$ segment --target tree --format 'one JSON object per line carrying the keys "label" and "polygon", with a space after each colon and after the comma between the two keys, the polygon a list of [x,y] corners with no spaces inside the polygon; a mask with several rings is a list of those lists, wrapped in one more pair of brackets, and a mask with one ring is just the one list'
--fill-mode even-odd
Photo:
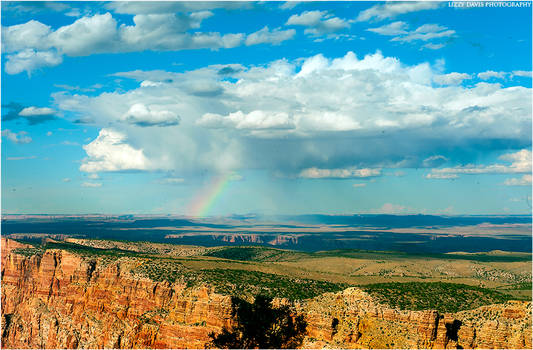
{"label": "tree", "polygon": [[272,298],[260,295],[258,295],[252,303],[236,297],[232,297],[232,317],[235,317],[236,325],[230,330],[224,327],[221,333],[215,336],[214,331],[208,335],[213,340],[207,345],[217,348],[240,349],[246,349],[257,348],[261,349],[272,348],[295,348],[301,345],[305,336],[307,324],[302,315],[296,316],[292,315],[289,306],[282,306],[275,309],[272,305]]}

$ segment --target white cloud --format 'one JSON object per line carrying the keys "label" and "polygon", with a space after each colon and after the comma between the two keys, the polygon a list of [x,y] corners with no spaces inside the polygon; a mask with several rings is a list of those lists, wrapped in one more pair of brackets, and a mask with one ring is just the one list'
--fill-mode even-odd
{"label": "white cloud", "polygon": [[62,61],[62,57],[55,50],[43,51],[36,51],[32,49],[26,49],[13,54],[6,54],[5,72],[8,74],[17,74],[25,71],[29,74],[36,69],[43,67],[49,67],[59,65]]}
{"label": "white cloud", "polygon": [[532,153],[530,149],[523,149],[517,152],[504,154],[498,158],[508,162],[512,162],[509,168],[515,172],[529,172],[532,167]]}
{"label": "white cloud", "polygon": [[375,213],[388,214],[397,214],[402,213],[407,211],[411,211],[411,208],[407,208],[406,206],[402,205],[395,204],[389,203],[385,203],[382,207],[374,211]]}
{"label": "white cloud", "polygon": [[315,11],[306,11],[300,14],[296,14],[291,16],[286,23],[286,25],[298,25],[308,27],[304,31],[304,33],[314,36],[319,36],[334,33],[347,28],[350,26],[350,21],[333,16],[326,11]]}
{"label": "white cloud", "polygon": [[249,2],[242,1],[113,1],[105,4],[104,6],[108,9],[120,14],[161,14],[209,10],[221,8],[229,10],[236,9],[248,8],[252,6]]}
{"label": "white cloud", "polygon": [[46,134],[46,136],[51,136],[53,133],[50,131],[49,130]]}
{"label": "white cloud", "polygon": [[284,10],[288,10],[292,9],[302,3],[302,1],[287,1],[285,2],[279,6],[279,8]]}
{"label": "white cloud", "polygon": [[422,165],[422,166],[427,167],[434,168],[432,167],[437,167],[448,161],[448,158],[445,157],[441,155],[433,155],[435,156],[431,156],[423,160]]}
{"label": "white cloud", "polygon": [[161,109],[156,106],[146,106],[140,103],[136,103],[130,107],[128,111],[122,117],[125,122],[139,126],[147,127],[150,126],[170,126],[179,124],[180,118],[178,115],[171,111]]}
{"label": "white cloud", "polygon": [[437,9],[443,5],[443,3],[434,1],[422,1],[420,2],[388,2],[384,4],[375,5],[370,8],[360,12],[356,20],[361,21],[377,20],[378,21],[391,18],[407,13],[425,10]]}
{"label": "white cloud", "polygon": [[381,169],[373,169],[367,168],[359,169],[355,168],[333,169],[321,169],[313,167],[312,168],[305,169],[300,172],[299,177],[306,178],[311,178],[315,179],[324,178],[337,178],[341,179],[350,178],[365,178],[370,177],[381,176]]}
{"label": "white cloud", "polygon": [[512,163],[509,165],[502,164],[482,165],[474,165],[458,166],[451,168],[432,169],[432,174],[428,174],[427,178],[447,178],[443,176],[462,174],[468,174],[472,175],[481,174],[498,174],[521,173],[530,173],[532,169],[532,156],[531,151],[527,149],[524,149],[516,152],[505,154],[499,157],[499,159]]}
{"label": "white cloud", "polygon": [[435,40],[439,41],[439,40],[455,36],[455,31],[443,26],[436,24],[425,24],[420,26],[414,30],[409,30],[409,26],[406,22],[398,21],[380,27],[367,29],[367,30],[381,35],[394,36],[390,41],[403,42],[408,42],[419,41],[428,42],[422,47],[435,50],[445,46],[445,42],[435,42]]}
{"label": "white cloud", "polygon": [[26,131],[21,131],[17,133],[13,132],[9,129],[4,129],[6,130],[2,130],[1,135],[3,137],[5,137],[11,141],[18,144],[26,144],[32,142],[32,138],[28,136]]}
{"label": "white cloud", "polygon": [[94,179],[92,180],[99,179],[100,179],[99,175],[96,173],[92,173],[87,176],[90,179]]}
{"label": "white cloud", "polygon": [[84,182],[80,185],[83,187],[92,188],[98,188],[102,186],[102,183],[94,183],[88,182]]}
{"label": "white cloud", "polygon": [[485,71],[487,72],[482,72],[477,74],[478,78],[479,78],[483,80],[488,80],[493,78],[498,79],[504,79],[507,73],[505,72]]}
{"label": "white cloud", "polygon": [[109,129],[102,129],[96,139],[83,147],[88,156],[80,167],[80,171],[89,172],[111,171],[134,170],[145,170],[149,169],[149,161],[144,155],[142,149],[135,149],[125,142],[126,137],[122,133]]}
{"label": "white cloud", "polygon": [[49,26],[34,20],[29,20],[31,21],[22,24],[6,27],[2,27],[2,38],[3,46],[2,51],[7,52],[21,51],[29,47],[36,49],[47,49],[46,38],[51,32],[51,27]]}
{"label": "white cloud", "polygon": [[249,34],[247,37],[245,43],[248,46],[266,43],[275,45],[279,45],[281,42],[292,39],[296,33],[295,29],[283,30],[277,29],[270,31],[267,25],[259,31]]}
{"label": "white cloud", "polygon": [[109,52],[115,50],[117,31],[117,23],[110,13],[106,13],[101,15],[98,14],[91,17],[83,17],[77,20],[72,24],[60,27],[55,31],[49,34],[45,40],[49,40],[49,46],[54,47],[62,53],[71,56],[84,56],[96,53]]}
{"label": "white cloud", "polygon": [[412,31],[409,32],[405,35],[398,36],[390,40],[393,41],[407,42],[416,41],[427,41],[435,39],[446,38],[454,36],[456,32],[447,28],[447,27],[436,24],[425,24]]}
{"label": "white cloud", "polygon": [[[441,66],[422,61],[408,66],[395,57],[385,57],[379,52],[360,57],[349,51],[344,57],[332,58],[318,55],[294,61],[280,60],[257,66],[233,64],[215,65],[181,73],[158,71],[137,71],[114,74],[119,78],[135,79],[140,84],[130,90],[87,95],[64,91],[53,94],[55,106],[67,115],[92,120],[96,127],[119,129],[133,149],[140,150],[150,163],[146,170],[167,169],[177,174],[206,170],[222,172],[249,168],[276,171],[295,177],[305,169],[344,169],[348,168],[421,167],[425,159],[438,155],[448,158],[451,164],[457,164],[452,155],[466,147],[480,153],[471,155],[473,161],[479,154],[502,151],[496,146],[512,144],[524,149],[531,144],[531,88],[481,82],[469,86],[457,85],[435,86],[434,80],[446,73]],[[181,118],[178,127],[140,128],[123,120],[134,104],[141,104],[150,110],[167,111]],[[153,86],[138,86],[144,81],[151,81]]]}
{"label": "white cloud", "polygon": [[383,26],[375,28],[370,28],[366,30],[382,35],[391,36],[395,36],[405,34],[407,34],[408,25],[406,22],[400,21],[396,21],[398,22],[393,22]]}
{"label": "white cloud", "polygon": [[67,183],[72,181],[71,180],[70,178],[63,178],[62,181],[63,182]]}
{"label": "white cloud", "polygon": [[532,71],[528,71],[516,70],[518,71],[513,71],[512,74],[513,78],[515,76],[523,77],[532,78]]}
{"label": "white cloud", "polygon": [[433,43],[428,43],[424,45],[423,46],[423,47],[429,49],[433,50],[437,50],[442,48],[446,45],[443,43],[437,43],[439,44]]}
{"label": "white cloud", "polygon": [[354,188],[358,188],[365,187],[366,185],[366,183],[356,183],[352,185]]}
{"label": "white cloud", "polygon": [[32,107],[27,107],[21,110],[19,113],[20,116],[37,116],[54,114],[56,112],[54,109],[46,107],[42,107],[42,108],[38,107],[30,106]]}
{"label": "white cloud", "polygon": [[152,87],[159,86],[163,83],[161,82],[155,82],[148,80],[144,80],[146,81],[142,81],[140,86],[143,87]]}
{"label": "white cloud", "polygon": [[527,174],[525,175],[524,175],[520,178],[511,178],[504,181],[504,184],[508,186],[531,186],[532,182],[532,176],[531,174]]}
{"label": "white cloud", "polygon": [[241,111],[231,113],[227,116],[223,116],[209,113],[202,116],[203,117],[197,121],[198,125],[209,128],[230,128],[254,130],[263,129],[293,129],[295,126],[290,116],[286,113],[271,113],[264,111],[258,110],[245,114]]}
{"label": "white cloud", "polygon": [[[5,71],[9,74],[15,74],[25,71],[30,72],[41,67],[60,65],[63,55],[72,56],[85,56],[93,54],[142,51],[146,50],[161,51],[175,51],[187,49],[197,49],[206,48],[210,49],[229,48],[241,45],[245,36],[241,33],[231,33],[223,35],[215,32],[206,33],[198,31],[190,32],[199,28],[203,20],[213,15],[208,10],[188,13],[160,13],[138,14],[133,17],[133,25],[118,24],[114,17],[109,13],[81,17],[71,24],[60,27],[53,31],[49,26],[34,20],[18,25],[6,27],[2,27],[3,52],[7,53],[6,58]],[[269,39],[275,42],[291,33],[285,31],[270,33]]]}
{"label": "white cloud", "polygon": [[453,73],[444,74],[435,76],[433,80],[438,84],[443,85],[459,85],[465,80],[471,79],[470,75],[465,73],[451,72]]}

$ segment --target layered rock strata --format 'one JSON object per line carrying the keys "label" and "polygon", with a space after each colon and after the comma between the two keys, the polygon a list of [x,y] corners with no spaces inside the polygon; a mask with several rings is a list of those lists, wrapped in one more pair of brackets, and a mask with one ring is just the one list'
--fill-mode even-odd
{"label": "layered rock strata", "polygon": [[[204,348],[208,342],[210,332],[219,332],[223,326],[231,326],[231,298],[214,292],[209,286],[188,287],[185,283],[156,282],[129,273],[141,262],[134,258],[121,258],[112,262],[82,257],[64,250],[48,250],[41,255],[25,256],[15,250],[27,246],[11,240],[2,239],[2,289],[1,293],[2,311],[2,347],[7,348]],[[327,293],[321,296],[292,304],[296,312],[305,315],[309,331],[302,347],[309,348],[511,348],[531,348],[531,302],[511,302],[453,314],[440,314],[436,311],[400,311],[375,302],[369,295],[356,288],[350,288],[338,293]],[[289,303],[285,299],[275,303]]]}

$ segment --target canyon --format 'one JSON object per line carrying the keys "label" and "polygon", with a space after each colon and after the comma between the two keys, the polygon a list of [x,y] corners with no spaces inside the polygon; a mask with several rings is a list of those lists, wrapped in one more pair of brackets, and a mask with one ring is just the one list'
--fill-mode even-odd
{"label": "canyon", "polygon": [[[210,332],[219,333],[223,327],[232,327],[231,296],[215,292],[213,287],[206,284],[191,286],[179,279],[174,282],[152,280],[131,273],[141,262],[136,257],[121,257],[112,261],[84,256],[63,249],[47,249],[42,254],[28,255],[20,254],[18,250],[31,247],[13,240],[1,238],[2,286],[2,348],[208,348]],[[308,324],[303,348],[437,348],[442,349],[471,348],[531,348],[531,301],[511,301],[453,313],[441,313],[435,310],[412,311],[395,309],[378,302],[359,288],[351,287],[338,292],[322,294],[313,298],[295,301],[279,298],[274,300],[275,304],[289,304],[296,314],[303,314]]]}

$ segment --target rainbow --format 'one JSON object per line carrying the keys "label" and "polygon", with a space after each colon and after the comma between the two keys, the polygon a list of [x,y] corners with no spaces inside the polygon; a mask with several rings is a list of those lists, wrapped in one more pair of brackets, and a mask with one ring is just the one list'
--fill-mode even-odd
{"label": "rainbow", "polygon": [[198,217],[202,217],[206,216],[217,200],[228,186],[232,178],[233,173],[229,173],[220,175],[213,178],[211,182],[200,191],[193,199],[189,205],[187,212],[192,216]]}

